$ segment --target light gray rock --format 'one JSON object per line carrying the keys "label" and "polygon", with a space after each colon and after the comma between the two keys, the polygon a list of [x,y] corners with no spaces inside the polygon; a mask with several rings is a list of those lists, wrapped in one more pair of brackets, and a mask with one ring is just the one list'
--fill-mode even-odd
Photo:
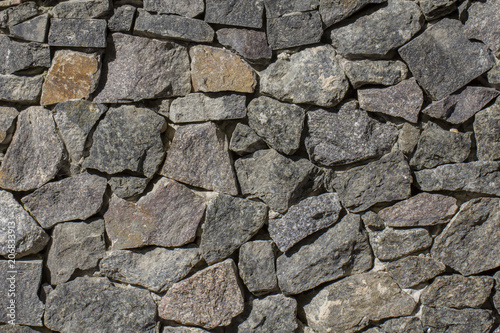
{"label": "light gray rock", "polygon": [[260,137],[248,126],[242,123],[238,123],[235,128],[232,134],[229,146],[229,149],[239,155],[243,155],[247,154],[252,153],[258,150],[267,148],[268,147],[264,140]]}
{"label": "light gray rock", "polygon": [[88,19],[99,18],[105,16],[109,12],[112,7],[112,2],[109,0],[74,0],[58,3],[52,10],[53,17],[59,18],[78,19]]}
{"label": "light gray rock", "polygon": [[264,0],[266,11],[266,16],[271,18],[280,17],[287,14],[298,12],[304,12],[318,9],[319,4],[319,0]]}
{"label": "light gray rock", "polygon": [[239,256],[238,267],[240,276],[248,290],[256,295],[261,295],[277,289],[277,281],[275,264],[274,247],[272,241],[259,240],[248,242],[242,245],[239,251]]}
{"label": "light gray rock", "polygon": [[82,19],[66,19],[52,18],[51,21],[48,39],[48,44],[51,46],[74,47],[105,48],[106,46],[106,40],[107,24],[106,20]]}
{"label": "light gray rock", "polygon": [[9,32],[11,36],[22,39],[28,41],[43,43],[46,41],[47,34],[49,25],[49,14],[42,14],[44,15],[37,16],[33,18],[15,25],[9,27]]}
{"label": "light gray rock", "polygon": [[475,116],[474,127],[474,131],[477,147],[477,155],[479,160],[500,160],[500,98],[494,105],[482,111],[478,112]]}
{"label": "light gray rock", "polygon": [[39,332],[27,326],[23,326],[7,324],[7,325],[0,326],[0,330],[4,333],[35,333]]}
{"label": "light gray rock", "polygon": [[366,234],[361,228],[361,220],[359,215],[349,214],[336,224],[323,233],[310,239],[295,250],[279,256],[276,263],[278,281],[280,288],[285,295],[298,294],[315,287],[325,282],[332,281],[348,275],[366,272],[372,267],[373,258]]}
{"label": "light gray rock", "polygon": [[131,32],[133,24],[136,13],[136,7],[129,5],[124,5],[114,9],[113,15],[108,21],[108,27],[110,31],[115,32]]}
{"label": "light gray rock", "polygon": [[8,107],[0,107],[0,144],[8,144],[10,141],[15,128],[14,129],[15,122],[19,113],[16,108]]}
{"label": "light gray rock", "polygon": [[398,139],[396,144],[398,149],[406,155],[410,155],[414,150],[418,142],[420,135],[420,128],[405,122],[399,133]]}
{"label": "light gray rock", "polygon": [[36,43],[21,43],[13,40],[6,36],[1,35],[0,38],[0,74],[11,74],[22,71],[35,68],[46,68],[50,67],[50,51],[47,45]]}
{"label": "light gray rock", "polygon": [[474,3],[467,9],[468,18],[465,24],[465,33],[468,38],[482,41],[492,50],[495,55],[500,56],[500,43],[498,36],[500,33],[500,1],[496,0],[489,0],[482,3]]}
{"label": "light gray rock", "polygon": [[323,31],[321,18],[318,11],[311,11],[307,12],[299,12],[280,17],[267,17],[267,36],[270,47],[274,50],[282,49],[317,43],[320,42]]}
{"label": "light gray rock", "polygon": [[237,26],[243,27],[256,28],[260,29],[262,26],[262,21],[264,5],[262,0],[251,1],[243,0],[225,1],[227,0],[205,0],[205,22],[212,23]]}
{"label": "light gray rock", "polygon": [[489,332],[493,327],[494,319],[491,312],[492,311],[480,309],[454,309],[443,307],[435,308],[424,306],[422,308],[422,315],[421,319],[425,331],[429,329],[432,331],[439,332],[467,333],[472,332]]}
{"label": "light gray rock", "polygon": [[146,188],[149,183],[150,179],[146,178],[127,176],[117,176],[112,178],[107,182],[110,186],[113,193],[117,196],[124,199],[134,197],[144,192]]}
{"label": "light gray rock", "polygon": [[456,5],[457,0],[420,0],[419,5],[424,15],[426,20],[429,21],[434,20],[447,15],[458,9]]}
{"label": "light gray rock", "polygon": [[385,2],[387,0],[356,0],[351,2],[347,2],[336,0],[320,0],[320,4],[319,11],[321,15],[324,25],[327,27],[339,22],[350,16],[364,7],[371,4],[377,4]]}
{"label": "light gray rock", "polygon": [[389,262],[386,267],[386,270],[399,285],[402,288],[411,288],[431,279],[445,272],[446,266],[442,263],[429,257],[420,255],[418,256],[411,256],[405,257],[396,261]]}
{"label": "light gray rock", "polygon": [[25,2],[1,11],[0,12],[0,29],[5,29],[11,26],[18,24],[31,18],[38,15],[39,11],[35,2],[29,1],[30,2]]}
{"label": "light gray rock", "polygon": [[369,233],[370,244],[376,257],[381,260],[393,260],[398,259],[413,253],[428,249],[432,244],[432,238],[427,230],[423,228],[399,229],[386,228],[381,231],[373,231]]}
{"label": "light gray rock", "polygon": [[342,65],[347,76],[354,89],[357,89],[362,86],[367,85],[381,85],[388,86],[396,84],[400,82],[408,76],[408,70],[406,66],[402,61],[396,60],[354,60],[354,61],[343,59]]}
{"label": "light gray rock", "polygon": [[203,0],[144,0],[144,9],[148,11],[167,14],[176,14],[187,17],[195,17],[204,12],[205,5]]}
{"label": "light gray rock", "polygon": [[38,102],[41,94],[44,77],[43,75],[31,76],[2,75],[1,75],[0,73],[0,101],[14,102],[26,104],[32,104]]}
{"label": "light gray rock", "polygon": [[216,34],[218,42],[223,45],[233,50],[250,62],[255,63],[260,63],[265,64],[272,58],[272,50],[268,44],[265,32],[246,29],[224,28],[217,30]]}
{"label": "light gray rock", "polygon": [[383,333],[399,333],[403,332],[408,333],[424,333],[421,320],[417,317],[401,317],[399,318],[390,319],[384,322],[381,326]]}

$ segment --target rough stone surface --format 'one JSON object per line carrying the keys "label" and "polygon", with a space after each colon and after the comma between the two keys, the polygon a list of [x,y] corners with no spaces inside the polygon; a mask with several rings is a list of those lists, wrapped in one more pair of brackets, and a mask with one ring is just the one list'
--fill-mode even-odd
{"label": "rough stone surface", "polygon": [[381,230],[385,228],[385,224],[383,219],[376,213],[372,211],[367,211],[362,216],[361,215],[364,226],[369,230]]}
{"label": "rough stone surface", "polygon": [[367,326],[369,322],[394,317],[407,316],[411,314],[416,306],[415,301],[400,289],[387,273],[377,272],[370,272],[351,276],[328,286],[321,290],[304,309],[310,327],[316,331],[325,332],[356,332]]}
{"label": "rough stone surface", "polygon": [[477,147],[477,155],[479,160],[500,160],[500,99],[494,105],[476,114],[474,124],[474,131]]}
{"label": "rough stone surface", "polygon": [[397,229],[387,228],[381,231],[373,231],[369,233],[370,243],[376,257],[381,260],[393,260],[398,259],[413,253],[428,249],[432,244],[432,239],[428,231],[424,228],[402,229]]}
{"label": "rough stone surface", "polygon": [[403,126],[399,132],[398,140],[396,145],[397,145],[398,150],[409,156],[414,150],[418,142],[420,135],[420,128],[416,126],[412,125],[408,123],[404,123]]}
{"label": "rough stone surface", "polygon": [[365,272],[372,267],[372,255],[367,236],[361,228],[361,218],[357,215],[349,214],[336,224],[320,235],[311,239],[295,250],[281,255],[277,260],[277,275],[280,288],[285,295],[297,294],[315,287],[323,283],[341,278],[347,275]]}
{"label": "rough stone surface", "polygon": [[210,332],[205,330],[204,329],[191,327],[178,326],[172,327],[168,326],[164,326],[162,333],[205,333]]}
{"label": "rough stone surface", "polygon": [[498,64],[492,68],[487,74],[487,79],[488,83],[497,89],[500,89],[500,64]]}
{"label": "rough stone surface", "polygon": [[478,43],[473,43],[465,37],[463,26],[459,21],[445,18],[429,28],[423,33],[399,49],[399,53],[423,89],[427,91],[434,100],[440,100],[448,96],[488,70],[493,66],[493,60],[486,47]]}
{"label": "rough stone surface", "polygon": [[320,5],[319,10],[324,24],[328,27],[332,25],[341,21],[350,16],[364,7],[371,4],[377,4],[385,2],[387,0],[360,0],[350,1],[328,0],[320,0]]}
{"label": "rough stone surface", "polygon": [[108,21],[108,27],[110,31],[115,32],[131,32],[134,21],[134,18],[136,14],[136,7],[134,7],[129,5],[126,5],[115,8],[113,15]]}
{"label": "rough stone surface", "polygon": [[262,28],[262,21],[264,5],[262,0],[251,1],[243,0],[225,1],[227,0],[205,0],[205,22],[212,23],[253,28]]}
{"label": "rough stone surface", "polygon": [[416,82],[415,78],[409,78],[411,79],[405,80],[394,86],[385,88],[369,88],[358,90],[358,96],[360,107],[367,111],[383,113],[392,116],[402,118],[412,123],[417,123],[419,114],[424,100],[424,97],[422,91]]}
{"label": "rough stone surface", "polygon": [[233,50],[250,62],[255,63],[266,63],[272,58],[272,49],[269,47],[265,33],[261,31],[242,29],[228,28],[218,29],[216,35],[219,43]]}
{"label": "rough stone surface", "polygon": [[275,264],[274,247],[272,241],[258,240],[256,241],[248,242],[242,245],[239,251],[239,263],[238,261],[239,274],[249,291],[257,295],[265,294],[278,288],[277,281]]}
{"label": "rough stone surface", "polygon": [[[493,276],[495,280],[495,287],[492,299],[493,299],[493,303],[496,308],[497,312],[500,312],[500,271],[497,271]],[[496,330],[495,333],[497,333]]]}
{"label": "rough stone surface", "polygon": [[163,297],[159,305],[159,316],[164,319],[178,322],[185,325],[193,325],[200,326],[207,329],[212,329],[218,326],[226,326],[230,324],[232,318],[243,312],[244,306],[243,296],[237,280],[237,270],[233,260],[229,259],[225,261],[211,266],[197,273],[189,278],[174,284]]}
{"label": "rough stone surface", "polygon": [[434,20],[449,14],[457,9],[456,4],[457,0],[420,0],[419,5],[425,17],[428,21]]}
{"label": "rough stone surface", "polygon": [[479,40],[483,42],[498,56],[500,56],[500,41],[498,37],[500,34],[500,1],[496,0],[489,0],[482,3],[474,3],[467,9],[468,18],[465,24],[465,33],[467,38]]}
{"label": "rough stone surface", "polygon": [[13,7],[4,10],[0,12],[0,29],[5,29],[11,26],[18,24],[35,16],[38,15],[39,11],[35,2],[29,1],[31,2],[25,2]]}
{"label": "rough stone surface", "polygon": [[110,108],[105,117],[98,125],[93,135],[93,143],[89,155],[85,160],[83,167],[97,170],[111,174],[127,171],[136,172],[150,177],[154,175],[163,159],[164,151],[161,134],[165,127],[165,119],[149,109],[132,106],[123,106],[116,108]]}
{"label": "rough stone surface", "polygon": [[270,65],[260,73],[260,91],[265,94],[269,95],[283,101],[287,102],[311,104],[327,107],[332,107],[339,103],[347,93],[349,85],[335,51],[331,46],[325,45],[305,49],[297,53],[293,54],[287,59],[279,59]]}
{"label": "rough stone surface", "polygon": [[308,12],[303,12],[295,13],[280,17],[267,17],[267,36],[270,47],[274,50],[282,49],[305,45],[312,44],[320,42],[323,32],[321,17],[318,11],[312,11]]}
{"label": "rough stone surface", "polygon": [[168,14],[176,14],[187,17],[195,17],[204,12],[204,0],[146,0],[144,2],[144,9],[148,11],[161,13]]}
{"label": "rough stone surface", "polygon": [[299,0],[264,0],[266,11],[266,16],[271,18],[284,16],[284,15],[296,12],[304,12],[318,9],[319,4],[319,0],[305,0],[307,1]]}
{"label": "rough stone surface", "polygon": [[134,331],[152,333],[156,331],[156,305],[148,291],[132,287],[116,287],[107,278],[91,277],[86,276],[58,285],[48,296],[46,302],[46,309],[44,317],[44,324],[52,330],[77,333],[88,331],[99,332],[114,331],[120,327],[125,331]]}
{"label": "rough stone surface", "polygon": [[258,150],[267,148],[267,145],[262,138],[257,135],[253,129],[246,125],[238,122],[232,134],[229,147],[230,150],[240,155],[250,154]]}
{"label": "rough stone surface", "polygon": [[479,332],[488,332],[492,329],[494,321],[491,311],[480,309],[454,309],[443,307],[434,308],[425,306],[423,306],[421,319],[423,324],[424,330],[433,330],[437,332],[454,332],[458,333]]}
{"label": "rough stone surface", "polygon": [[49,31],[48,42],[50,46],[77,47],[102,48],[106,48],[106,40],[107,22],[103,20],[66,19],[52,18]]}
{"label": "rough stone surface", "polygon": [[140,194],[144,192],[146,188],[149,183],[150,179],[146,178],[125,176],[110,177],[112,178],[107,182],[110,186],[113,193],[117,196],[124,199],[133,197]]}
{"label": "rough stone surface", "polygon": [[429,257],[419,255],[421,256],[410,256],[388,263],[386,270],[399,285],[402,288],[410,288],[429,280],[445,272],[446,266],[442,263]]}
{"label": "rough stone surface", "polygon": [[36,103],[40,96],[44,79],[44,75],[30,76],[2,75],[0,73],[0,101],[24,103]]}
{"label": "rough stone surface", "polygon": [[6,36],[0,35],[0,74],[10,74],[33,68],[42,67],[46,68],[50,66],[50,55],[49,46],[37,43],[21,43],[13,40]]}
{"label": "rough stone surface", "polygon": [[27,326],[23,326],[7,324],[7,325],[0,326],[0,330],[4,333],[35,333],[39,332]]}
{"label": "rough stone surface", "polygon": [[42,43],[46,41],[48,29],[49,18],[48,14],[44,14],[31,19],[9,27],[9,33],[14,37],[28,41],[37,42]]}
{"label": "rough stone surface", "polygon": [[408,69],[402,61],[394,60],[367,60],[357,60],[353,61],[347,60],[343,60],[342,65],[347,76],[350,82],[355,89],[365,85],[381,85],[388,86],[396,84],[400,82],[408,76]]}
{"label": "rough stone surface", "polygon": [[13,129],[16,120],[19,113],[15,108],[9,107],[0,107],[0,144],[5,144],[10,142],[14,128]]}
{"label": "rough stone surface", "polygon": [[58,18],[79,19],[89,19],[103,17],[110,11],[112,2],[109,0],[75,0],[71,1],[63,2],[57,4],[52,10],[53,16]]}

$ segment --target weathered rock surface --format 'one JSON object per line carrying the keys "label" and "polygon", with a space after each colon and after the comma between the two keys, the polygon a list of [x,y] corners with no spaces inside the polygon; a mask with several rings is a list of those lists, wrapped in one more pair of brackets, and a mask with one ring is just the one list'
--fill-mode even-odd
{"label": "weathered rock surface", "polygon": [[274,50],[282,49],[305,45],[312,44],[320,42],[323,31],[321,18],[318,11],[311,11],[307,12],[300,12],[278,17],[267,17],[267,36],[270,47]]}
{"label": "weathered rock surface", "polygon": [[77,47],[102,48],[106,48],[106,42],[107,22],[104,20],[82,19],[66,19],[52,18],[49,31],[48,42],[50,46]]}
{"label": "weathered rock surface", "polygon": [[500,41],[498,37],[500,33],[500,1],[496,0],[489,0],[482,3],[474,3],[467,9],[468,18],[465,24],[465,33],[467,38],[479,40],[483,42],[493,51],[495,55],[500,56]]}
{"label": "weathered rock surface", "polygon": [[16,191],[26,191],[38,188],[55,177],[60,168],[62,161],[65,156],[65,152],[64,147],[57,133],[54,121],[50,112],[42,107],[30,107],[19,114],[17,121],[17,127],[0,169],[0,188]]}
{"label": "weathered rock surface", "polygon": [[30,76],[2,75],[0,73],[0,101],[15,102],[26,104],[27,103],[36,103],[40,96],[44,79],[44,75]]}
{"label": "weathered rock surface", "polygon": [[11,26],[18,24],[35,16],[38,15],[39,11],[35,2],[29,1],[30,2],[20,3],[19,5],[8,8],[0,12],[0,29],[5,29]]}
{"label": "weathered rock surface", "polygon": [[402,152],[407,155],[410,155],[414,150],[418,142],[420,135],[420,128],[416,126],[412,125],[408,123],[404,123],[399,133],[398,139],[396,145],[398,150]]}
{"label": "weathered rock surface", "polygon": [[361,216],[364,226],[369,230],[381,230],[385,228],[385,224],[383,219],[376,213],[372,211],[367,211]]}
{"label": "weathered rock surface", "polygon": [[11,140],[15,122],[19,113],[16,108],[8,107],[0,107],[0,144],[7,144]]}
{"label": "weathered rock surface", "polygon": [[349,214],[325,232],[316,237],[312,238],[294,251],[280,255],[276,262],[278,282],[281,290],[285,295],[297,294],[315,287],[325,282],[332,281],[351,274],[367,272],[372,266],[372,255],[367,236],[361,228],[361,218],[357,215]]}
{"label": "weathered rock surface", "polygon": [[252,153],[258,150],[267,148],[267,144],[250,127],[242,123],[238,123],[235,128],[232,134],[229,147],[230,150],[240,155]]}
{"label": "weathered rock surface", "polygon": [[196,17],[204,11],[204,0],[146,0],[144,2],[144,9],[148,11],[169,14],[176,14],[187,17]]}
{"label": "weathered rock surface", "polygon": [[[493,299],[493,304],[496,308],[497,312],[500,312],[500,271],[497,271],[493,276],[493,277],[495,280],[495,288],[493,294],[492,301]],[[494,332],[497,333],[498,330]]]}
{"label": "weathered rock surface", "polygon": [[371,4],[376,4],[385,2],[385,0],[357,0],[350,2],[346,2],[335,0],[320,0],[320,5],[319,10],[324,24],[328,27],[343,20],[344,19],[350,16],[364,7]]}
{"label": "weathered rock surface", "polygon": [[463,25],[457,20],[445,18],[429,28],[423,33],[399,49],[399,53],[423,89],[427,91],[434,100],[440,100],[448,96],[488,70],[493,66],[493,59],[485,46],[468,40],[464,33]]}
{"label": "weathered rock surface", "polygon": [[49,18],[48,14],[44,14],[28,20],[15,25],[9,27],[9,32],[11,36],[22,39],[28,41],[37,42],[42,43],[46,41],[47,34],[49,25]]}
{"label": "weathered rock surface", "polygon": [[67,332],[84,332],[89,330],[97,332],[115,331],[117,327],[125,330],[152,333],[156,331],[156,305],[148,291],[132,287],[116,287],[107,278],[91,277],[85,276],[59,285],[47,296],[44,320],[45,325],[52,330]]}
{"label": "weathered rock surface", "polygon": [[456,4],[457,0],[420,0],[419,5],[427,21],[434,20],[447,15],[456,10],[457,8]]}
{"label": "weathered rock surface", "polygon": [[310,327],[316,331],[325,332],[355,332],[367,326],[369,322],[394,317],[407,316],[411,314],[416,306],[415,301],[400,289],[387,273],[374,272],[351,276],[328,286],[321,290],[304,309]]}
{"label": "weathered rock surface", "polygon": [[427,230],[423,228],[399,229],[386,228],[381,231],[373,231],[369,233],[370,244],[376,257],[381,260],[393,260],[401,258],[410,254],[424,250],[432,246],[432,238]]}
{"label": "weathered rock surface", "polygon": [[446,266],[442,263],[429,257],[421,256],[410,256],[388,263],[386,270],[399,285],[402,288],[410,288],[429,280],[440,274],[445,273]]}
{"label": "weathered rock surface", "polygon": [[115,32],[131,32],[134,21],[134,18],[136,14],[136,7],[129,5],[126,5],[115,8],[113,15],[108,21],[108,27],[110,31]]}
{"label": "weathered rock surface", "polygon": [[500,89],[500,64],[498,64],[492,68],[487,74],[487,79],[488,83],[497,89]]}
{"label": "weathered rock surface", "polygon": [[140,194],[144,192],[150,180],[148,178],[125,176],[110,177],[112,178],[107,182],[110,186],[113,193],[117,196],[121,198],[128,198],[133,197]]}
{"label": "weathered rock surface", "polygon": [[46,68],[50,66],[50,51],[47,45],[36,43],[21,43],[13,40],[6,36],[0,35],[0,74],[10,74],[33,68],[42,67]]}
{"label": "weathered rock surface", "polygon": [[459,333],[476,332],[488,332],[492,329],[494,321],[491,311],[480,309],[454,309],[443,307],[434,308],[425,306],[423,306],[421,319],[423,324],[424,330],[430,329],[439,332],[455,332]]}
{"label": "weathered rock surface", "polygon": [[247,288],[254,294],[259,295],[264,294],[277,289],[277,281],[275,264],[274,247],[272,241],[257,240],[257,241],[248,242],[242,245],[239,251],[239,263],[238,261],[239,274]]}
{"label": "weathered rock surface", "polygon": [[211,266],[195,274],[189,278],[181,281],[173,285],[167,292],[160,302],[158,311],[159,315],[162,319],[175,321],[185,325],[193,325],[200,326],[207,329],[212,329],[218,326],[226,326],[230,324],[232,318],[243,312],[244,306],[243,296],[237,280],[237,270],[233,260],[229,259],[225,261]]}
{"label": "weathered rock surface", "polygon": [[202,230],[200,244],[200,250],[203,257],[209,265],[224,260],[261,229],[266,221],[267,215],[267,206],[262,203],[245,199],[233,197],[228,195],[220,194],[208,203],[205,215],[205,221],[202,226]]}
{"label": "weathered rock surface", "polygon": [[130,284],[142,286],[154,292],[162,292],[167,290],[175,283],[184,278],[201,259],[198,248],[185,248],[167,249],[158,247],[146,252],[134,252],[126,250],[109,251],[100,262],[99,266],[101,274],[115,280]]}
{"label": "weathered rock surface", "polygon": [[422,323],[418,317],[401,317],[399,318],[390,319],[386,321],[380,326],[384,333],[398,333],[402,332],[409,333],[423,333]]}
{"label": "weathered rock surface", "polygon": [[39,332],[27,326],[23,326],[7,324],[6,325],[0,326],[0,330],[1,329],[3,333],[35,333]]}
{"label": "weathered rock surface", "polygon": [[53,16],[58,18],[81,19],[89,19],[103,17],[110,11],[112,2],[109,0],[78,0],[74,1],[70,1],[58,3],[52,10]]}
{"label": "weathered rock surface", "polygon": [[331,46],[325,45],[305,49],[292,55],[287,59],[279,59],[270,65],[260,73],[260,91],[265,94],[286,102],[313,104],[326,107],[331,107],[339,103],[347,93],[349,86],[348,82],[335,51]]}
{"label": "weathered rock surface", "polygon": [[178,326],[172,327],[168,326],[164,326],[163,329],[162,333],[205,333],[210,332],[200,328],[190,327]]}
{"label": "weathered rock surface", "polygon": [[365,85],[381,85],[388,86],[396,84],[400,82],[408,76],[408,70],[406,66],[402,61],[394,60],[370,60],[366,59],[364,60],[357,60],[353,61],[347,60],[342,60],[342,65],[347,76],[350,82],[355,89]]}
{"label": "weathered rock surface", "polygon": [[191,91],[189,68],[189,58],[186,48],[174,42],[165,42],[147,38],[134,36],[114,32],[111,36],[104,61],[104,71],[106,78],[102,88],[95,97],[94,102],[101,103],[112,103],[132,101],[139,101],[145,99],[165,98],[175,96],[184,96]]}
{"label": "weathered rock surface", "polygon": [[[500,267],[500,243],[498,240],[500,237],[500,199],[496,198],[477,198],[469,201],[462,205],[460,210],[443,231],[440,235],[435,238],[433,246],[431,250],[432,257],[442,262],[465,276],[476,274],[499,267]],[[467,253],[466,257],[462,253]]]}
{"label": "weathered rock surface", "polygon": [[474,124],[474,131],[477,147],[477,155],[479,160],[500,160],[500,99],[494,105],[476,114]]}
{"label": "weathered rock surface", "polygon": [[258,28],[262,28],[262,21],[264,5],[262,0],[251,1],[241,0],[228,1],[222,0],[205,0],[205,21],[209,23],[223,24],[243,27]]}
{"label": "weathered rock surface", "polygon": [[223,45],[231,49],[243,57],[250,62],[255,63],[266,63],[272,58],[272,50],[268,45],[267,38],[265,32],[245,29],[224,28],[217,30],[216,34],[218,42]]}
{"label": "weathered rock surface", "polygon": [[137,172],[149,177],[153,176],[163,159],[164,151],[161,134],[166,125],[165,118],[148,109],[131,106],[123,106],[116,108],[110,108],[105,117],[98,125],[93,135],[93,143],[89,155],[84,162],[83,167],[97,170],[111,174],[127,171]]}
{"label": "weathered rock surface", "polygon": [[266,11],[266,16],[271,18],[284,16],[284,15],[296,12],[303,12],[315,10],[319,7],[319,0],[308,0],[304,1],[300,0],[264,0]]}

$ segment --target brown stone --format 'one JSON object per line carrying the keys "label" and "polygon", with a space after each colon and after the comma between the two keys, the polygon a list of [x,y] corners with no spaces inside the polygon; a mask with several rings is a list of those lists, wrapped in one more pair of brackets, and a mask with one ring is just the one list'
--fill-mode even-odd
{"label": "brown stone", "polygon": [[88,99],[90,95],[96,88],[100,75],[100,56],[96,54],[89,54],[67,50],[61,50],[56,52],[44,84],[42,90],[41,105],[49,105],[73,99]]}
{"label": "brown stone", "polygon": [[257,83],[255,71],[244,61],[240,57],[227,50],[203,45],[199,45],[191,48],[189,52],[191,59],[191,74],[194,91],[210,92],[233,91],[247,93],[253,93]]}

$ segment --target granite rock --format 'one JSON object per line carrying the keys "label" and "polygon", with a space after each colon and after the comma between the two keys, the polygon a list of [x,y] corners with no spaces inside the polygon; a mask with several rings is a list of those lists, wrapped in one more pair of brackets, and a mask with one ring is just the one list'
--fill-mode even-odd
{"label": "granite rock", "polygon": [[275,263],[274,247],[272,241],[260,240],[244,243],[239,250],[239,260],[238,264],[239,274],[249,291],[256,295],[261,295],[277,289],[277,281]]}
{"label": "granite rock", "polygon": [[99,18],[105,16],[109,12],[112,7],[112,1],[108,0],[75,0],[71,1],[62,2],[58,3],[52,10],[53,17],[59,18],[78,19],[88,19]]}
{"label": "granite rock", "polygon": [[396,84],[400,82],[406,78],[408,74],[408,70],[406,66],[402,61],[396,60],[353,60],[355,61],[343,59],[342,63],[345,73],[354,89],[357,89],[362,86],[367,85],[381,85],[388,86]]}
{"label": "granite rock", "polygon": [[17,72],[34,68],[48,68],[50,65],[50,51],[47,45],[36,43],[23,43],[17,42],[4,35],[0,35],[0,74],[12,74]]}
{"label": "granite rock", "polygon": [[428,249],[432,244],[432,238],[427,230],[423,228],[399,229],[386,228],[381,231],[371,231],[369,234],[370,244],[376,257],[381,260],[395,260],[409,255],[410,254]]}
{"label": "granite rock", "polygon": [[458,333],[481,332],[488,332],[492,329],[494,321],[491,311],[480,309],[454,309],[443,307],[434,308],[425,306],[423,306],[421,318],[424,330],[429,330],[437,332],[451,332]]}
{"label": "granite rock", "polygon": [[107,24],[106,20],[96,19],[70,19],[52,18],[49,31],[48,42],[50,46],[75,47],[102,48],[106,48],[106,40]]}
{"label": "granite rock", "polygon": [[10,142],[13,133],[17,117],[18,117],[19,113],[16,108],[10,107],[0,107],[0,144],[6,144]]}
{"label": "granite rock", "polygon": [[429,257],[420,255],[418,256],[410,256],[394,261],[388,263],[386,270],[401,288],[412,288],[437,276],[445,272],[446,266],[442,263]]}
{"label": "granite rock", "polygon": [[31,76],[2,75],[1,75],[0,73],[0,101],[14,102],[26,104],[27,103],[37,103],[41,94],[44,77],[43,75]]}
{"label": "granite rock", "polygon": [[468,18],[465,24],[465,33],[468,38],[482,41],[491,49],[496,56],[500,56],[500,41],[498,37],[500,33],[500,1],[496,0],[490,0],[480,3],[474,3],[467,9]]}
{"label": "granite rock", "polygon": [[272,50],[268,44],[265,32],[246,29],[225,28],[217,30],[216,34],[218,42],[224,46],[230,48],[251,63],[266,63],[272,58]]}
{"label": "granite rock", "polygon": [[429,21],[434,20],[447,15],[458,9],[456,5],[457,0],[420,0],[419,5],[423,13],[426,20]]}
{"label": "granite rock", "polygon": [[129,5],[124,5],[114,9],[113,15],[108,21],[108,27],[110,31],[115,32],[130,32],[132,29],[136,12],[136,7]]}
{"label": "granite rock", "polygon": [[318,11],[311,11],[307,12],[303,12],[295,13],[280,17],[267,17],[267,36],[270,47],[274,50],[282,49],[318,43],[321,39],[323,32],[321,17]]}
{"label": "granite rock", "polygon": [[495,104],[484,110],[479,112],[475,116],[474,127],[474,131],[477,147],[477,155],[479,160],[500,160],[500,98]]}
{"label": "granite rock", "polygon": [[403,332],[408,333],[424,333],[421,320],[417,317],[401,317],[397,318],[390,319],[386,321],[380,326],[384,333],[399,333]]}
{"label": "granite rock", "polygon": [[119,197],[125,199],[137,196],[145,191],[150,179],[146,178],[139,177],[125,176],[110,177],[112,178],[107,182],[110,186],[113,193],[114,194]]}
{"label": "granite rock", "polygon": [[39,11],[35,2],[31,1],[27,2],[21,3],[19,5],[0,11],[0,29],[5,29],[11,26],[18,24],[31,18],[38,15]]}
{"label": "granite rock", "polygon": [[321,13],[322,20],[326,27],[330,27],[330,26],[343,20],[368,5],[373,4],[377,4],[385,2],[387,0],[357,0],[353,1],[325,0],[320,0],[319,12]]}
{"label": "granite rock", "polygon": [[229,149],[239,155],[249,154],[261,149],[265,149],[268,147],[264,140],[255,133],[255,131],[248,126],[242,123],[238,123],[235,128],[232,134],[229,146]]}
{"label": "granite rock", "polygon": [[410,155],[414,151],[419,139],[420,135],[420,128],[405,122],[399,132],[398,139],[396,145],[398,150],[402,152],[406,155]]}
{"label": "granite rock", "polygon": [[262,0],[249,1],[245,0],[235,0],[231,1],[221,0],[205,0],[205,22],[212,23],[253,28],[262,28],[262,21],[264,5]]}
{"label": "granite rock", "polygon": [[195,17],[204,12],[205,6],[203,0],[144,0],[144,9],[148,11],[167,14],[176,14],[187,17]]}
{"label": "granite rock", "polygon": [[28,41],[43,43],[46,41],[47,34],[49,25],[49,14],[42,14],[44,15],[37,16],[33,18],[15,25],[9,27],[9,32],[11,36]]}

